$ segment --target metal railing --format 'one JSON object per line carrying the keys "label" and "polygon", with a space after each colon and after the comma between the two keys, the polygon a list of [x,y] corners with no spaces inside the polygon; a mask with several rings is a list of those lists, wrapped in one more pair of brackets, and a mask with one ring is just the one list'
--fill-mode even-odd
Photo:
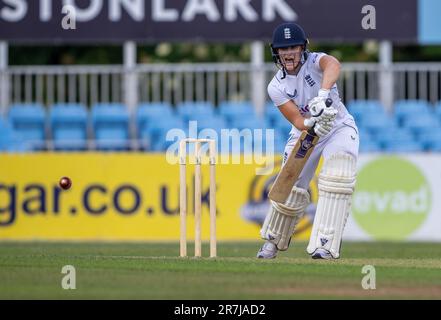
{"label": "metal railing", "polygon": [[81,103],[85,105],[92,105],[99,102],[122,102],[122,79],[124,72],[122,66],[79,66],[71,67],[49,66],[27,66],[25,67],[10,67],[6,73],[9,79],[9,100],[11,104],[22,103],[38,103],[49,106],[58,103]]}
{"label": "metal railing", "polygon": [[[48,106],[58,103],[80,103],[89,106],[99,102],[115,102],[124,103],[128,101],[143,102],[155,102],[164,101],[175,105],[184,101],[209,101],[215,105],[226,100],[236,100],[241,101],[252,100],[253,80],[256,74],[264,75],[266,85],[272,78],[276,70],[272,63],[265,64],[262,68],[257,70],[247,63],[214,63],[212,64],[162,64],[138,65],[129,71],[122,66],[40,66],[10,67],[0,74],[4,88],[0,92],[7,96],[2,98],[3,104],[28,103],[38,103]],[[382,99],[381,91],[390,90],[394,100],[407,99],[422,99],[434,102],[441,100],[441,63],[395,63],[389,68],[382,68],[378,63],[344,63],[338,84],[341,95],[345,102],[355,99]],[[135,89],[124,85],[128,77],[132,77]],[[266,91],[266,86],[260,89]],[[3,105],[4,110],[8,107]],[[129,100],[128,95],[132,95]]]}
{"label": "metal railing", "polygon": [[187,64],[141,65],[137,68],[136,72],[138,76],[139,91],[139,101],[152,101],[154,102],[163,101],[175,104],[186,101],[208,101],[216,105],[221,101],[230,100],[250,100],[250,90],[251,82],[250,73],[251,69],[249,64],[238,64]]}
{"label": "metal railing", "polygon": [[394,92],[396,100],[407,99],[420,99],[429,101],[433,103],[441,100],[441,63],[396,63],[393,65],[394,83]]}

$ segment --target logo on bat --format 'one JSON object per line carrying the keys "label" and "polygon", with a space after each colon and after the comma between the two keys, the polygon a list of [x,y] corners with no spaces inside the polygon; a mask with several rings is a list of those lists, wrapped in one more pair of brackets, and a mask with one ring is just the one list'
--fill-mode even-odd
{"label": "logo on bat", "polygon": [[314,137],[313,136],[308,134],[300,143],[300,146],[295,156],[295,158],[304,158],[308,152],[313,146],[313,141]]}
{"label": "logo on bat", "polygon": [[302,150],[306,150],[305,151],[311,148],[312,146],[312,145],[311,141],[307,140],[303,140],[301,146]]}

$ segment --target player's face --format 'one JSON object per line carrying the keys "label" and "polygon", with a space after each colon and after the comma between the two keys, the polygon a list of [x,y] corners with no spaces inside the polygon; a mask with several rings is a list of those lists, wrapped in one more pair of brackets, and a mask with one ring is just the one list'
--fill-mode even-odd
{"label": "player's face", "polygon": [[278,53],[281,61],[285,68],[288,72],[292,72],[296,70],[296,69],[299,65],[301,60],[301,55],[303,50],[303,46],[298,45],[300,46],[293,46],[285,48],[282,48],[278,49]]}

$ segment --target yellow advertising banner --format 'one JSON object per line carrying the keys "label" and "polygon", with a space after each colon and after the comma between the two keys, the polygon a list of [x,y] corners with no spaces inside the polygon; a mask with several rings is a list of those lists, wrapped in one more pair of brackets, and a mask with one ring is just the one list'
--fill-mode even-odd
{"label": "yellow advertising banner", "polygon": [[[179,165],[168,163],[164,154],[119,153],[43,153],[41,154],[12,155],[0,154],[0,239],[19,240],[87,240],[174,241],[179,239]],[[278,171],[277,165],[270,175],[256,175],[257,164],[216,164],[217,206],[217,236],[219,240],[258,240],[260,227],[269,205],[267,194],[269,187]],[[209,240],[209,165],[202,165],[202,181],[202,239]],[[188,199],[188,240],[194,239],[193,216],[194,200],[193,165],[188,165],[187,177]],[[308,214],[298,226],[298,237],[305,239],[309,236],[311,221]],[[57,182],[64,176],[71,178],[73,183],[71,189],[62,191]],[[313,199],[317,199],[314,181],[311,185]]]}

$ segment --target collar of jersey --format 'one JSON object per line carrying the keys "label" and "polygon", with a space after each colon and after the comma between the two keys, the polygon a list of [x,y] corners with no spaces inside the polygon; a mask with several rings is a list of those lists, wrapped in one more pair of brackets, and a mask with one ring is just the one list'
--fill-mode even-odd
{"label": "collar of jersey", "polygon": [[286,76],[289,77],[293,77],[297,78],[300,72],[300,69],[299,71],[296,75],[288,74],[287,72]]}

